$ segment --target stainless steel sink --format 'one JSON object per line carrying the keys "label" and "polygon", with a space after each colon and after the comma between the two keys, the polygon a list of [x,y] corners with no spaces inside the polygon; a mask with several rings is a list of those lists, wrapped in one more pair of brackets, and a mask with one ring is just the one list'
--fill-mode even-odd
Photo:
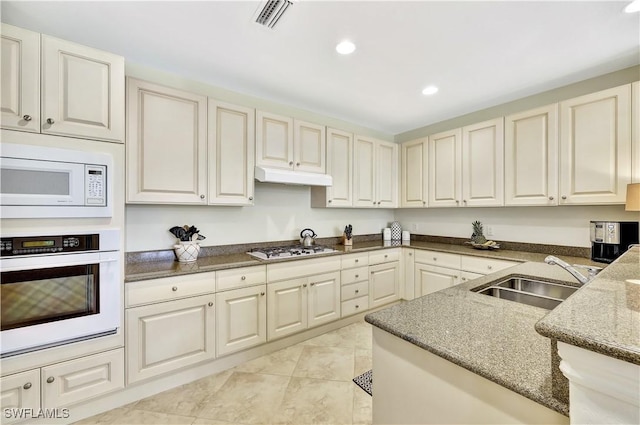
{"label": "stainless steel sink", "polygon": [[546,282],[528,279],[528,278],[515,277],[499,282],[495,283],[488,287],[478,290],[474,290],[481,294],[534,306],[550,310],[556,307],[579,288],[559,283]]}

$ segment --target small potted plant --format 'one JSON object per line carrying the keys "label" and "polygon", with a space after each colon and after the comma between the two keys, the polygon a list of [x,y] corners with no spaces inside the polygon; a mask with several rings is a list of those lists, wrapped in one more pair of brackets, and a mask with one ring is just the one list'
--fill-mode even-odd
{"label": "small potted plant", "polygon": [[175,226],[168,230],[179,240],[179,243],[173,246],[177,258],[179,262],[191,262],[196,261],[200,250],[199,240],[205,239],[205,236],[201,235],[195,226],[185,225],[181,227]]}

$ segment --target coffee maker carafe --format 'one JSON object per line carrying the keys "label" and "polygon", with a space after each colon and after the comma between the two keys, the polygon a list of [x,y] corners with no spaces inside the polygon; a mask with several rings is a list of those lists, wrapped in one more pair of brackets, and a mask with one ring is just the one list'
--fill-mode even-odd
{"label": "coffee maker carafe", "polygon": [[629,245],[638,244],[639,240],[639,222],[617,222],[591,221],[590,226],[591,242],[592,246],[591,255],[591,260],[606,263],[611,263],[628,250]]}

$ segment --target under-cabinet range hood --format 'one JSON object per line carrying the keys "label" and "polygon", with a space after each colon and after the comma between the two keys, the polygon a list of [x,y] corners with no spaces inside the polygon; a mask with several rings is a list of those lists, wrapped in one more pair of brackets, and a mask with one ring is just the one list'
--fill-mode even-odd
{"label": "under-cabinet range hood", "polygon": [[255,179],[261,182],[278,183],[298,185],[321,186],[332,186],[332,176],[325,174],[321,174],[305,172],[294,171],[256,166],[255,169]]}

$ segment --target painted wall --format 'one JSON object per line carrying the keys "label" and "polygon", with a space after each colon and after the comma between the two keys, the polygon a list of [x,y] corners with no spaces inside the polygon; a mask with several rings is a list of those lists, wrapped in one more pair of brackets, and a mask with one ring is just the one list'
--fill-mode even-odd
{"label": "painted wall", "polygon": [[134,251],[168,249],[175,243],[175,239],[167,230],[173,226],[187,224],[196,226],[206,238],[200,245],[205,246],[213,246],[266,241],[289,240],[299,238],[300,231],[305,228],[311,228],[321,237],[329,237],[340,236],[346,224],[352,224],[355,235],[362,234],[378,233],[393,220],[394,211],[389,209],[331,209],[310,207],[310,190],[308,186],[296,186],[256,182],[254,207],[177,206],[145,205],[128,205],[126,209],[126,252]]}
{"label": "painted wall", "polygon": [[[448,208],[402,209],[396,210],[395,217],[401,224],[403,228],[417,234],[470,238],[472,231],[471,223],[476,220],[480,221],[484,224],[486,237],[491,240],[496,240],[585,247],[590,247],[589,221],[594,220],[627,221],[640,221],[640,214],[636,212],[626,212],[623,205],[611,205],[609,206],[575,206],[476,208]],[[487,235],[487,226],[493,230],[492,235]]]}

